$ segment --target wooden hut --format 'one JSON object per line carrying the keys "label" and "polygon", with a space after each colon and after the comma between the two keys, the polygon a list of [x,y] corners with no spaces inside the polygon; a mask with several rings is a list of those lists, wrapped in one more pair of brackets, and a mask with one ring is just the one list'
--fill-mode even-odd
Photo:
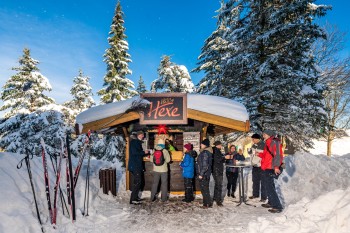
{"label": "wooden hut", "polygon": [[[158,138],[169,139],[177,150],[171,152],[172,160],[170,167],[169,188],[172,193],[178,193],[184,191],[183,183],[179,163],[182,159],[183,153],[183,145],[190,142],[194,145],[194,149],[199,151],[200,141],[206,138],[211,134],[212,136],[225,134],[236,131],[249,132],[249,127],[248,114],[245,107],[241,104],[235,101],[226,98],[214,96],[195,94],[169,93],[148,93],[130,99],[94,107],[83,112],[77,116],[77,134],[86,133],[90,130],[103,134],[114,133],[124,135],[126,142],[125,158],[126,156],[126,166],[129,160],[129,142],[133,132],[140,130],[144,131],[146,135],[144,143],[144,149],[153,149]],[[145,158],[145,185],[144,190],[150,190],[151,186],[151,177],[152,163]],[[127,189],[129,189],[129,185],[132,178],[127,170],[126,181]]]}

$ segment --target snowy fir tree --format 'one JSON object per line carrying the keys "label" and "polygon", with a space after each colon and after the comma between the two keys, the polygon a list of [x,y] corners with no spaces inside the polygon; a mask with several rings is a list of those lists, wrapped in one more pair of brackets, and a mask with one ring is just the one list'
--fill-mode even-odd
{"label": "snowy fir tree", "polygon": [[[311,46],[316,39],[324,36],[324,32],[314,22],[314,18],[325,15],[328,7],[315,5],[313,0],[289,1],[271,1],[263,0],[243,1],[231,0],[228,4],[239,9],[239,16],[236,20],[232,20],[228,26],[230,30],[226,33],[225,40],[229,41],[228,50],[221,59],[220,81],[227,91],[221,92],[217,89],[217,94],[242,101],[246,106],[250,115],[251,129],[258,132],[268,128],[276,130],[278,134],[288,137],[294,145],[300,148],[307,148],[312,146],[312,139],[320,136],[326,120],[326,116],[323,110],[322,98],[323,88],[318,82],[319,73],[315,66],[315,60],[312,54]],[[232,12],[237,15],[237,10]]]}
{"label": "snowy fir tree", "polygon": [[69,117],[64,113],[70,110],[61,105],[51,104],[37,109],[35,112],[28,114],[18,114],[7,119],[0,123],[0,148],[5,151],[24,154],[27,149],[35,155],[40,156],[41,149],[40,144],[40,138],[43,138],[46,144],[46,151],[52,155],[59,153],[61,150],[61,140],[65,140],[66,134],[73,132],[73,128],[66,124],[66,119]]}
{"label": "snowy fir tree", "polygon": [[40,107],[54,102],[54,100],[44,94],[44,91],[51,91],[51,86],[47,78],[40,73],[38,67],[39,61],[38,61],[30,57],[30,49],[24,48],[22,58],[21,56],[19,60],[19,67],[13,68],[17,73],[9,78],[9,79],[5,84],[1,92],[1,100],[3,101],[3,105],[0,109],[2,111],[7,111],[5,114],[5,118],[8,118],[17,114],[27,114],[31,113],[35,111]]}
{"label": "snowy fir tree", "polygon": [[147,92],[145,83],[141,75],[138,82],[138,85],[136,89],[136,90],[139,94]]}
{"label": "snowy fir tree", "polygon": [[124,163],[125,166],[125,152],[124,154],[125,146],[125,142],[123,138],[123,137],[116,135],[100,135],[100,136],[96,133],[92,133],[91,136],[91,156],[93,156],[98,159],[103,160],[114,162],[118,160],[119,161]]}
{"label": "snowy fir tree", "polygon": [[239,15],[239,10],[240,6],[235,6],[233,1],[226,3],[222,0],[221,6],[216,17],[217,19],[217,29],[206,39],[202,48],[202,52],[198,58],[198,67],[191,72],[197,72],[204,71],[205,75],[198,85],[197,93],[203,93],[213,95],[226,96],[225,92],[226,88],[221,80],[222,62],[226,57],[229,43],[226,39],[228,30],[238,21],[236,19]]}
{"label": "snowy fir tree", "polygon": [[95,105],[95,103],[92,97],[93,96],[92,92],[92,88],[89,82],[89,77],[84,75],[82,70],[79,70],[79,74],[73,80],[73,85],[70,91],[70,92],[73,97],[73,99],[63,104],[67,107],[71,109],[74,113],[71,117],[75,118],[77,114]]}
{"label": "snowy fir tree", "polygon": [[162,59],[158,68],[158,79],[152,82],[151,87],[151,92],[156,92],[160,90],[162,92],[175,92],[190,93],[194,92],[194,85],[192,81],[188,71],[186,67],[182,65],[177,65],[170,61],[170,56],[164,55]]}
{"label": "snowy fir tree", "polygon": [[105,58],[104,61],[107,65],[107,72],[104,78],[104,82],[103,87],[98,93],[101,97],[101,103],[109,103],[127,99],[138,94],[134,89],[134,83],[125,76],[132,73],[128,67],[128,63],[131,62],[130,56],[127,52],[129,48],[126,39],[124,24],[123,14],[120,2],[118,2],[115,10],[115,14],[112,21],[111,29],[109,33],[108,42],[110,46],[106,51],[104,55]]}

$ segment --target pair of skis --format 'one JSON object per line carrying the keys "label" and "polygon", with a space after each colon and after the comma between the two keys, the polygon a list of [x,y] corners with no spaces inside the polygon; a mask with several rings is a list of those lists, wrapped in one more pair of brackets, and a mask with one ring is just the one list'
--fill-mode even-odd
{"label": "pair of skis", "polygon": [[[54,188],[54,197],[53,208],[51,204],[50,188],[50,184],[49,179],[47,162],[46,155],[45,143],[43,139],[41,137],[42,157],[44,172],[45,190],[47,201],[48,207],[50,220],[51,224],[55,226],[57,222],[57,202],[58,190],[60,189],[60,185],[61,167],[63,156],[63,151],[61,151],[58,164],[56,170],[55,168],[51,157],[51,160],[53,168],[56,174],[56,180]],[[63,148],[63,143],[61,140],[61,148]]]}
{"label": "pair of skis", "polygon": [[[75,189],[83,162],[85,155],[86,148],[89,146],[90,130],[84,144],[84,146],[78,163],[73,176],[73,169],[71,156],[70,149],[70,138],[67,134],[66,141],[67,146],[65,152],[64,148],[64,144],[61,140],[61,150],[56,171],[55,169],[52,160],[51,161],[56,174],[56,180],[54,188],[54,198],[53,209],[51,204],[50,189],[49,177],[48,173],[48,169],[46,157],[45,142],[41,137],[42,158],[44,170],[45,190],[46,194],[49,213],[51,224],[55,226],[57,222],[57,208],[58,190],[60,190],[62,196],[62,192],[60,188],[60,182],[62,162],[63,158],[66,158],[66,167],[67,189],[68,203],[71,208],[71,214],[73,223],[76,219],[75,196]],[[90,157],[89,155],[87,174],[87,186],[89,186],[89,171]],[[86,190],[87,188],[85,188],[84,209],[83,215],[88,216],[88,209],[85,215]],[[87,198],[89,199],[89,189],[88,187]],[[63,198],[64,204],[65,204],[64,196]],[[87,205],[88,207],[88,200]]]}

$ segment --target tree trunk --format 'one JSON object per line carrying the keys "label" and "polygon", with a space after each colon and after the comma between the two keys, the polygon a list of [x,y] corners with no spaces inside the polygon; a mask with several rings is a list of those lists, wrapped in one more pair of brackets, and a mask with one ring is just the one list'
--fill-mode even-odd
{"label": "tree trunk", "polygon": [[327,137],[327,156],[331,156],[332,150],[332,146],[333,138],[329,137]]}

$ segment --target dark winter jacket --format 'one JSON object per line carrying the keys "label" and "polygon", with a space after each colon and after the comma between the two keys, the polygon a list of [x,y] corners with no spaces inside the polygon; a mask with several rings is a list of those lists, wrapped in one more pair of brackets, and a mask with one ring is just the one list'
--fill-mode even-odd
{"label": "dark winter jacket", "polygon": [[129,157],[128,170],[132,172],[142,172],[144,168],[143,163],[143,157],[147,156],[143,150],[142,145],[143,142],[141,140],[137,139],[133,139],[132,141],[131,139],[129,150]]}
{"label": "dark winter jacket", "polygon": [[223,175],[224,167],[225,159],[223,155],[219,149],[215,147],[213,147],[213,161],[212,170],[213,174]]}
{"label": "dark winter jacket", "polygon": [[197,159],[197,165],[196,163],[197,169],[197,171],[198,175],[208,179],[210,179],[212,164],[212,148],[210,147],[208,147],[202,150],[201,151]]}
{"label": "dark winter jacket", "polygon": [[[232,159],[227,159],[226,161],[226,165],[234,165],[234,162],[235,160],[240,161],[244,161],[245,159],[245,157],[244,156],[239,154],[235,152]],[[226,167],[226,172],[230,172],[237,173],[239,169],[231,167]]]}
{"label": "dark winter jacket", "polygon": [[180,164],[183,170],[183,174],[182,172],[184,178],[194,178],[194,170],[195,162],[194,158],[191,154],[190,152],[186,152],[183,160]]}

